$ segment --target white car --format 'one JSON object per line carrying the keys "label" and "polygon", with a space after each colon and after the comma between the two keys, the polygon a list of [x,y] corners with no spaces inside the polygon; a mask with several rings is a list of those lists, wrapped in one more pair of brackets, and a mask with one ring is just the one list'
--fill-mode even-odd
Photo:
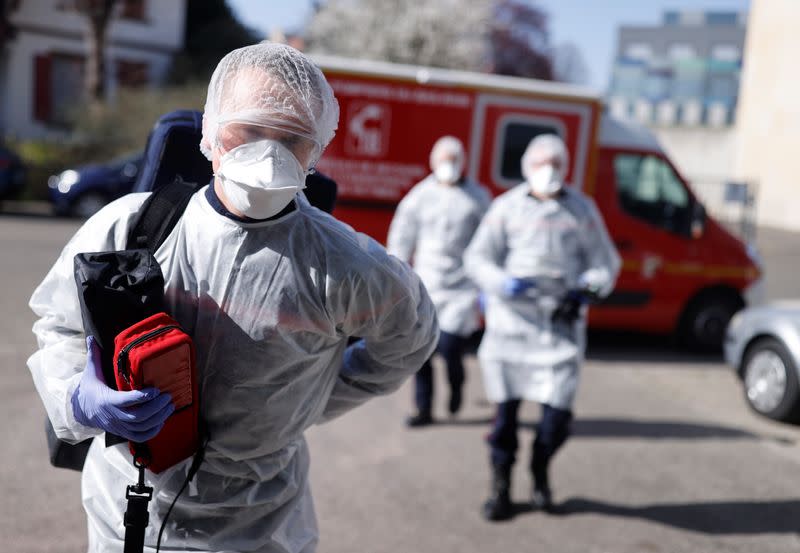
{"label": "white car", "polygon": [[742,380],[747,401],[757,413],[779,421],[800,423],[800,377],[798,371],[800,364],[800,301],[787,300],[746,309],[735,315],[728,326],[724,347],[726,362],[735,369]]}

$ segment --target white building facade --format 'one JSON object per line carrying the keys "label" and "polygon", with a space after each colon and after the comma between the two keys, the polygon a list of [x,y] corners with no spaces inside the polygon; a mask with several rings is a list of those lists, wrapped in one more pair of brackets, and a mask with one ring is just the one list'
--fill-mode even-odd
{"label": "white building facade", "polygon": [[[83,98],[86,59],[89,48],[89,23],[87,17],[76,10],[72,0],[19,0],[12,3],[9,19],[17,32],[0,53],[0,135],[8,134],[21,138],[43,138],[57,131],[70,112]],[[186,14],[186,0],[119,0],[109,25],[105,53],[107,92],[112,96],[119,86],[143,86],[162,83],[168,75],[173,55],[183,48]]]}
{"label": "white building facade", "polygon": [[746,60],[742,82],[742,93],[737,115],[739,136],[735,168],[739,178],[758,183],[758,223],[800,232],[800,162],[797,157],[800,144],[800,80],[798,76],[800,45],[800,3],[796,0],[753,0],[746,46]]}

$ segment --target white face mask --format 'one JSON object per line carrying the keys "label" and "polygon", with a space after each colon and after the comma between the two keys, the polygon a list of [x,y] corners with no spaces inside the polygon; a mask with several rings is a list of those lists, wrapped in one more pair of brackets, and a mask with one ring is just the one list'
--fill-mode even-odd
{"label": "white face mask", "polygon": [[533,193],[539,196],[550,196],[554,195],[560,191],[563,185],[561,171],[556,171],[552,165],[545,165],[536,169],[529,174],[527,181]]}
{"label": "white face mask", "polygon": [[460,162],[442,161],[434,168],[434,176],[440,183],[447,184],[453,184],[460,178],[462,169]]}
{"label": "white face mask", "polygon": [[267,139],[241,145],[226,153],[220,160],[220,167],[216,174],[220,179],[225,197],[235,209],[248,217],[256,219],[264,219],[274,216],[286,207],[293,199],[297,192],[305,187],[305,171],[291,151],[278,141]]}

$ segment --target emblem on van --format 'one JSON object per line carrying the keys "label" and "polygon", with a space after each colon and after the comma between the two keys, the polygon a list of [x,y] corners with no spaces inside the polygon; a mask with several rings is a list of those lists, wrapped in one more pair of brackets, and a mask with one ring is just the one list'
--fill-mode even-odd
{"label": "emblem on van", "polygon": [[642,265],[642,275],[644,278],[649,280],[654,278],[658,270],[662,265],[663,261],[660,256],[647,254],[644,257]]}
{"label": "emblem on van", "polygon": [[385,155],[388,149],[390,117],[390,109],[388,105],[372,102],[353,102],[350,106],[347,122],[347,133],[345,143],[347,154],[371,157],[379,157]]}

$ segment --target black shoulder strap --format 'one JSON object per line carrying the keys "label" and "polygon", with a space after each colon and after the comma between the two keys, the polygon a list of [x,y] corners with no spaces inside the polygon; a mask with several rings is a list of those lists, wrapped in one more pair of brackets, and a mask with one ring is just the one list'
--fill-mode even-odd
{"label": "black shoulder strap", "polygon": [[152,254],[163,243],[181,217],[193,194],[201,187],[197,184],[183,181],[179,176],[177,179],[153,192],[140,209],[138,218],[128,237],[126,249],[132,249],[147,248]]}

